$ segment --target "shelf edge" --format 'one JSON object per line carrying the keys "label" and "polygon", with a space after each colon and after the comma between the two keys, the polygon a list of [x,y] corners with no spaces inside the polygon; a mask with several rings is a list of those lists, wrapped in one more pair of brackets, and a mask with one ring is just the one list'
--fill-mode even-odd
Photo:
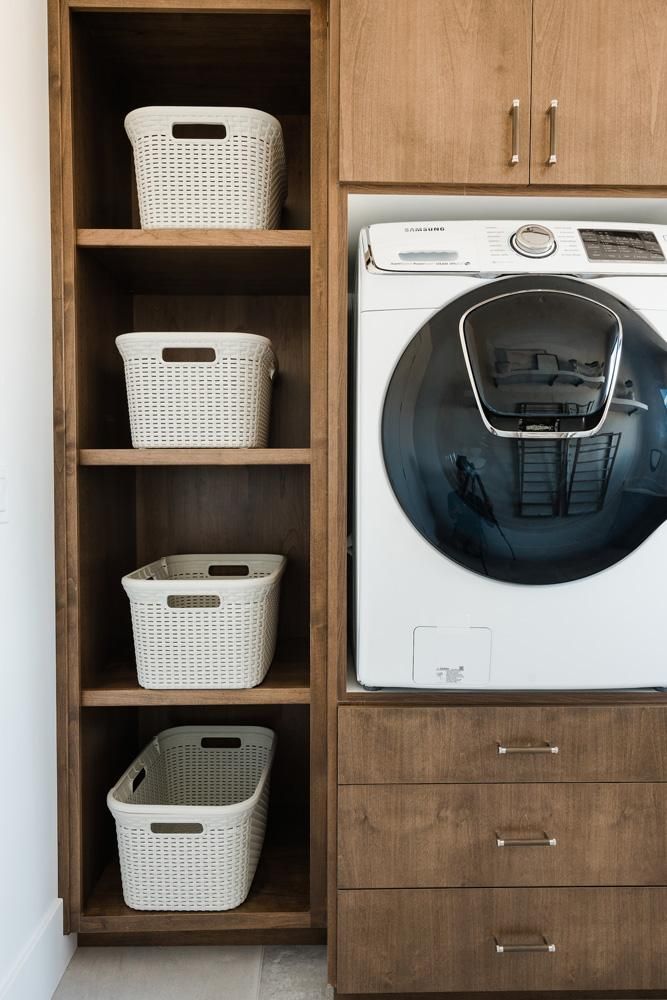
{"label": "shelf edge", "polygon": [[176,249],[201,248],[222,249],[297,249],[309,248],[312,242],[310,230],[183,229],[144,230],[140,229],[79,228],[76,235],[77,247],[84,248],[131,249],[135,248]]}
{"label": "shelf edge", "polygon": [[84,466],[252,466],[309,465],[311,461],[311,448],[226,449],[127,449],[80,449],[78,453],[79,465]]}

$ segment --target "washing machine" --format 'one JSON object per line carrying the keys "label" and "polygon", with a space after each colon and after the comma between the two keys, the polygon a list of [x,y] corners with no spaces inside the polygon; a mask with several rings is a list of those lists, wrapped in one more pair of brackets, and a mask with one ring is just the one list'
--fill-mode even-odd
{"label": "washing machine", "polygon": [[573,222],[458,222],[370,225],[360,235],[356,292],[354,435],[354,653],[358,682],[369,688],[474,689],[612,689],[667,686],[667,528],[667,226]]}

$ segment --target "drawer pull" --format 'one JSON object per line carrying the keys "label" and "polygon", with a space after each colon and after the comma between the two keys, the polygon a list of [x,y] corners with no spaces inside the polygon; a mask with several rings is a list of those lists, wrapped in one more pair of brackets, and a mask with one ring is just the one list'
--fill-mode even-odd
{"label": "drawer pull", "polygon": [[505,838],[496,832],[496,844],[498,848],[511,847],[553,847],[557,846],[557,839],[549,836],[545,831],[543,838],[533,838],[521,839]]}
{"label": "drawer pull", "polygon": [[503,944],[496,938],[494,937],[496,954],[515,953],[556,953],[556,948],[555,944],[549,942],[546,937],[543,937],[543,944]]}
{"label": "drawer pull", "polygon": [[550,104],[549,110],[550,124],[550,154],[547,163],[554,166],[558,161],[557,152],[557,120],[558,100],[553,99]]}
{"label": "drawer pull", "polygon": [[559,747],[555,746],[548,742],[543,744],[535,746],[506,746],[498,743],[497,750],[498,755],[521,754],[559,754]]}
{"label": "drawer pull", "polygon": [[511,113],[512,131],[512,153],[510,161],[511,166],[519,163],[519,124],[520,100],[516,97],[512,103]]}

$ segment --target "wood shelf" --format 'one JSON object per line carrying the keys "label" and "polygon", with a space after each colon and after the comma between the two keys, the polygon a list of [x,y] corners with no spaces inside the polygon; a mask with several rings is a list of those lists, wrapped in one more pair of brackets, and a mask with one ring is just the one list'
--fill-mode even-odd
{"label": "wood shelf", "polygon": [[226,449],[142,449],[124,448],[122,449],[80,449],[79,454],[79,464],[85,466],[270,466],[309,465],[311,460],[310,448]]}
{"label": "wood shelf", "polygon": [[147,230],[128,228],[82,228],[77,230],[77,246],[91,248],[160,248],[183,249],[191,248],[276,249],[307,248],[311,247],[311,234],[309,230],[293,230],[181,229]]}
{"label": "wood shelf", "polygon": [[118,865],[115,861],[107,867],[93,890],[80,919],[80,930],[85,932],[164,931],[260,930],[267,929],[308,928],[312,925],[309,904],[309,882],[307,852],[304,846],[276,845],[267,840],[249,896],[243,904],[232,910],[220,912],[169,912],[135,911],[126,906],[123,899]]}
{"label": "wood shelf", "polygon": [[139,686],[135,669],[132,664],[113,665],[107,670],[108,678],[93,686],[85,687],[80,694],[82,707],[155,706],[241,705],[282,704],[310,704],[310,694],[308,667],[304,662],[277,661],[272,665],[267,676],[262,684],[254,688],[238,690],[202,689],[147,690]]}

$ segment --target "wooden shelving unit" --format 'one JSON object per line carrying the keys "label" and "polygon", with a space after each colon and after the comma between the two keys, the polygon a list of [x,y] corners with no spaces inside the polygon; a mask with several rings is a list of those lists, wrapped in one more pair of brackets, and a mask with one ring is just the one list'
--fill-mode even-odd
{"label": "wooden shelving unit", "polygon": [[[51,73],[58,648],[60,887],[68,930],[81,932],[84,941],[309,941],[323,939],[326,907],[326,413],[326,18],[322,0],[66,0],[49,0]],[[129,910],[122,901],[113,819],[106,808],[106,792],[145,743],[162,728],[189,723],[269,725],[279,735],[266,842],[251,892],[243,906],[225,913],[145,913]],[[259,551],[283,553],[289,561],[281,592],[277,656],[264,683],[250,690],[145,690],[137,684],[128,604],[120,582],[122,575],[164,554],[198,551]],[[140,230],[130,144],[122,124],[129,109],[152,104],[230,105],[262,108],[280,119],[285,137],[289,191],[280,230]],[[114,340],[121,332],[243,330],[271,337],[278,359],[269,445],[266,449],[132,449],[122,367]]]}

